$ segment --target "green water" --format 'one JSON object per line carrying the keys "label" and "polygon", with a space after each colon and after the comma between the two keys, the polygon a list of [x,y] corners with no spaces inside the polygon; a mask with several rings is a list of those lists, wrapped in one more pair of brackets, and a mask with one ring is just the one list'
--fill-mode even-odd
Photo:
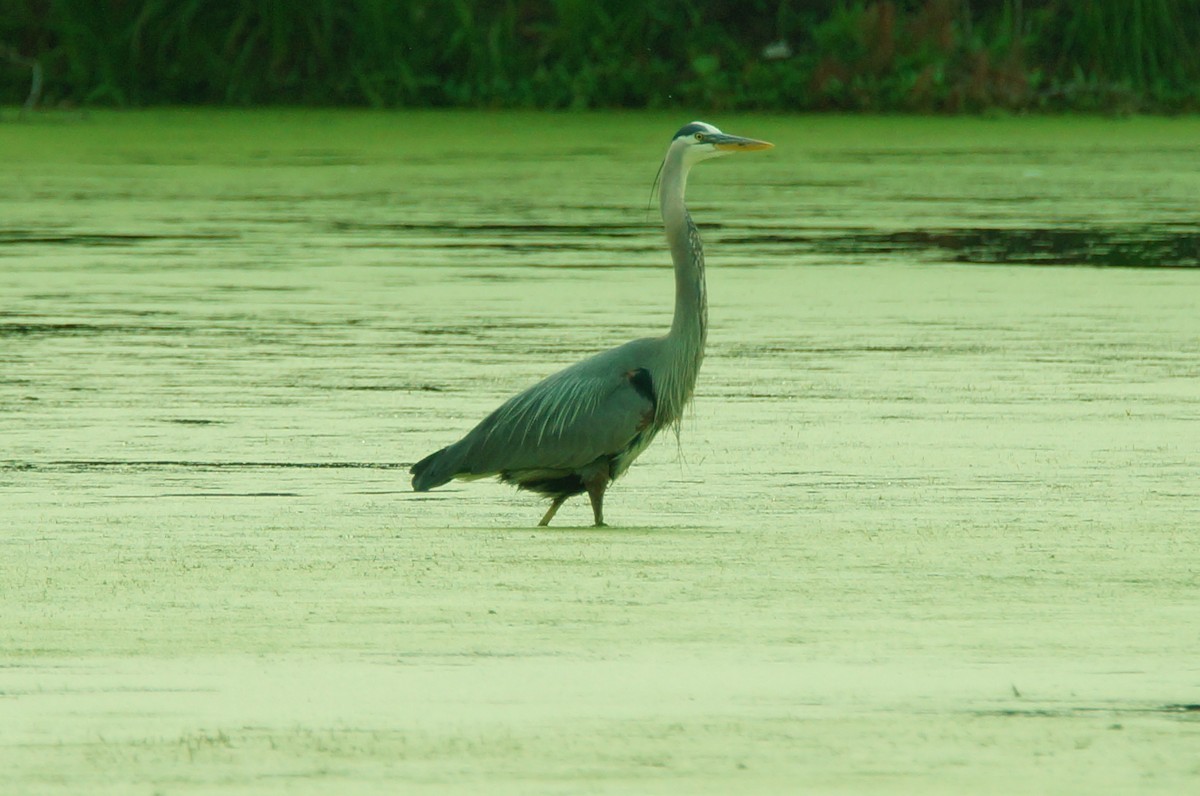
{"label": "green water", "polygon": [[707,118],[730,132],[773,140],[775,149],[697,166],[688,199],[709,251],[710,349],[680,441],[660,439],[608,493],[608,530],[593,531],[585,500],[568,502],[550,529],[533,529],[543,504],[495,483],[461,484],[414,496],[406,466],[460,435],[504,398],[560,366],[669,324],[672,275],[649,191],[672,132],[691,119],[649,114],[570,115],[165,111],[0,123],[0,510],[3,514],[0,762],[20,792],[513,792],[783,792],[799,782],[837,792],[1183,792],[1194,786],[1200,671],[1195,641],[1200,399],[1200,120]]}

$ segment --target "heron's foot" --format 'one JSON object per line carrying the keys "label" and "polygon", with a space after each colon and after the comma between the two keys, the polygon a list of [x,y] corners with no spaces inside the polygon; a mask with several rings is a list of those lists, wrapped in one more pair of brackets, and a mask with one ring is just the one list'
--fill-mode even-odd
{"label": "heron's foot", "polygon": [[593,527],[608,527],[607,523],[606,523],[601,520],[595,522]]}
{"label": "heron's foot", "polygon": [[541,527],[548,526],[558,509],[566,499],[566,496],[559,496],[554,499],[544,516],[538,524]]}
{"label": "heron's foot", "polygon": [[586,487],[590,500],[593,511],[595,527],[601,527],[605,525],[603,518],[603,500],[604,492],[608,484],[608,478],[607,473],[603,473],[594,476],[585,482]]}

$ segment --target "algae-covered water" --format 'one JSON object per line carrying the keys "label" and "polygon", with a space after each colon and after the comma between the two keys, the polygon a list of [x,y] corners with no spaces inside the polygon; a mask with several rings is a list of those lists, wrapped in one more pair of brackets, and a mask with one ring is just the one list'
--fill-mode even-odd
{"label": "algae-covered water", "polygon": [[700,165],[690,178],[689,201],[709,251],[710,350],[680,439],[661,438],[608,493],[605,529],[592,529],[585,499],[569,501],[550,528],[534,528],[544,504],[496,483],[478,482],[411,494],[407,465],[460,435],[504,398],[564,364],[669,324],[672,277],[649,191],[678,116],[172,111],[41,118],[0,124],[0,762],[5,793],[785,793],[1187,793],[1200,781],[1200,120],[708,117],[727,131],[772,140],[777,149]]}

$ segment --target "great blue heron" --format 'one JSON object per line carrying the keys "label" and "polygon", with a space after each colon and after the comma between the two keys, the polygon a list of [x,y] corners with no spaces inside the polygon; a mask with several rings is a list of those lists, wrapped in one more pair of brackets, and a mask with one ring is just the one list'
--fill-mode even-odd
{"label": "great blue heron", "polygon": [[411,468],[414,491],[426,491],[456,478],[471,479],[496,475],[504,482],[551,497],[552,502],[539,524],[547,526],[567,497],[588,492],[596,526],[603,526],[602,500],[608,484],[622,474],[660,431],[673,425],[677,433],[683,410],[691,397],[704,352],[707,318],[704,261],[700,237],[683,201],[689,168],[700,161],[735,152],[768,149],[771,143],[726,134],[709,124],[695,121],[678,130],[670,144],[661,169],[660,207],[675,271],[675,305],[672,326],[665,336],[638,339],[598,354],[550,376],[504,403],[459,441],[422,459]]}

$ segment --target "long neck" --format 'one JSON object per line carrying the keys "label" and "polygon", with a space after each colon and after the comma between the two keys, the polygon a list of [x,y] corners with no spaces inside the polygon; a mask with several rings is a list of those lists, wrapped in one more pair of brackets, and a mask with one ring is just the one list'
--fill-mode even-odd
{"label": "long neck", "polygon": [[703,252],[698,231],[688,212],[684,201],[687,173],[681,151],[673,148],[668,153],[661,177],[660,204],[666,235],[674,265],[675,285],[675,304],[672,326],[664,341],[671,361],[667,381],[667,399],[671,405],[667,408],[665,420],[677,424],[683,408],[690,398],[703,356],[706,338],[707,310]]}
{"label": "long neck", "polygon": [[707,324],[707,311],[703,251],[698,231],[687,210],[684,199],[687,173],[679,150],[671,150],[663,167],[660,197],[660,207],[674,266],[676,289],[674,314],[671,335],[682,335],[698,339],[702,350]]}

